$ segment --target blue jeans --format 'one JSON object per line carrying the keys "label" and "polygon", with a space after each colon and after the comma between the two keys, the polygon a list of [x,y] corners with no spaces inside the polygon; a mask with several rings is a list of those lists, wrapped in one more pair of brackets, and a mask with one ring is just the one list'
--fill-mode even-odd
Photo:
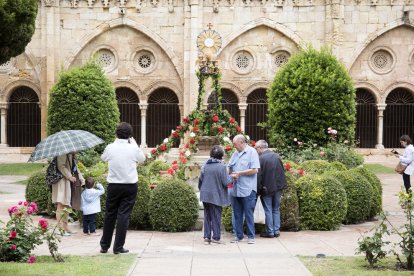
{"label": "blue jeans", "polygon": [[261,200],[265,214],[265,217],[266,231],[268,235],[272,235],[279,234],[280,230],[280,204],[282,192],[282,190],[278,190],[280,191],[276,191],[274,195],[264,196],[260,196]]}
{"label": "blue jeans", "polygon": [[233,207],[234,217],[234,223],[233,228],[236,233],[236,237],[239,239],[243,239],[243,231],[244,217],[246,218],[247,230],[247,235],[249,239],[255,239],[255,231],[254,218],[253,214],[256,203],[256,192],[252,191],[250,195],[246,197],[233,197],[234,203]]}
{"label": "blue jeans", "polygon": [[83,233],[87,234],[88,233],[95,233],[96,229],[96,213],[92,214],[86,215],[83,215]]}

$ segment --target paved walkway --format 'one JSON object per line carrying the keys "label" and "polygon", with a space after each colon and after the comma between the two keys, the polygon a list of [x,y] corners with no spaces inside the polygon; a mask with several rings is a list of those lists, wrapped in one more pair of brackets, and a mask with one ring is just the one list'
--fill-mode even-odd
{"label": "paved walkway", "polygon": [[[296,256],[316,256],[316,254],[324,254],[328,256],[353,256],[361,233],[368,231],[375,225],[376,221],[361,224],[342,226],[338,231],[316,231],[282,232],[280,237],[276,239],[266,239],[257,237],[255,246],[244,243],[230,244],[231,235],[225,232],[222,239],[228,243],[224,245],[203,245],[202,231],[197,231],[181,233],[168,233],[152,231],[129,231],[125,247],[138,256],[128,275],[218,275],[310,275],[310,273],[299,260]],[[402,225],[404,220],[404,215],[401,208],[398,204],[398,193],[402,183],[401,176],[394,174],[384,174],[379,176],[383,184],[384,191],[383,196],[384,209],[390,213],[389,219],[397,226]],[[100,249],[99,244],[100,237],[84,236],[78,224],[73,224],[72,228],[78,231],[78,234],[68,237],[63,237],[58,251],[65,255],[97,255]],[[7,208],[11,205],[24,198],[25,185],[9,184],[25,178],[0,176],[0,220],[7,220]],[[44,245],[35,250],[34,254],[43,255],[49,255],[48,248]],[[394,162],[389,162],[390,167]]]}

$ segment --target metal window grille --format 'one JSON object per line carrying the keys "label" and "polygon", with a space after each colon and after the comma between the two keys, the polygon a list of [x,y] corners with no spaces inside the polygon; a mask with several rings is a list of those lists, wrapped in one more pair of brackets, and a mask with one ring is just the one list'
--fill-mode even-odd
{"label": "metal window grille", "polygon": [[[227,110],[231,115],[234,118],[239,122],[240,118],[240,111],[239,109],[237,95],[236,97],[235,93],[228,89],[222,89],[221,94],[222,94],[221,105],[222,103],[222,108]],[[212,109],[214,106],[213,95],[211,94],[208,99],[208,105],[209,103],[208,109]]]}
{"label": "metal window grille", "polygon": [[120,121],[130,123],[133,129],[133,136],[139,145],[141,142],[141,113],[139,107],[139,100],[135,92],[131,89],[122,87],[116,89],[116,96],[120,113]]}
{"label": "metal window grille", "polygon": [[356,107],[357,111],[355,139],[356,139],[358,147],[363,148],[374,148],[377,142],[376,140],[377,130],[377,112],[378,114],[375,98],[368,90],[364,89],[357,89],[356,93],[357,103]]}
{"label": "metal window grille", "polygon": [[249,94],[247,99],[248,107],[247,105],[246,116],[245,132],[249,135],[251,139],[256,141],[261,139],[266,140],[267,136],[267,131],[258,126],[257,123],[266,122],[267,120],[267,102],[266,89],[258,89]]}

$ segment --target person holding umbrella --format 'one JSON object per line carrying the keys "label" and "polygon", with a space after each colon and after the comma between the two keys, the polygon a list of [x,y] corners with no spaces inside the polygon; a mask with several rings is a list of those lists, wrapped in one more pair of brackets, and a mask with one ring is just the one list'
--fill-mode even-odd
{"label": "person holding umbrella", "polygon": [[[69,236],[76,233],[76,231],[70,231],[68,227],[68,215],[63,212],[64,208],[71,208],[73,203],[73,196],[72,191],[75,185],[79,185],[78,189],[86,183],[80,171],[77,169],[75,156],[76,152],[71,153],[63,155],[57,157],[57,165],[58,169],[63,176],[56,184],[52,185],[52,202],[57,206],[56,214],[56,218],[60,226],[64,231],[63,236]],[[79,209],[74,206],[76,210]]]}

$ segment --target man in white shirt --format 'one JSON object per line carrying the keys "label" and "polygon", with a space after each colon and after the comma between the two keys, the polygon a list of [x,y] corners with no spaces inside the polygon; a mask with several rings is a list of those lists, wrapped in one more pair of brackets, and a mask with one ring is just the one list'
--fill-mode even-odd
{"label": "man in white shirt", "polygon": [[106,147],[101,159],[108,162],[108,174],[107,179],[108,183],[106,205],[106,210],[104,223],[103,234],[100,242],[101,252],[106,254],[111,244],[114,228],[116,223],[116,232],[113,250],[114,254],[127,253],[130,251],[123,247],[125,243],[126,234],[129,223],[129,218],[134,206],[138,191],[137,181],[138,177],[136,166],[145,160],[145,156],[138,146],[132,135],[132,125],[121,121],[116,131],[117,139]]}

